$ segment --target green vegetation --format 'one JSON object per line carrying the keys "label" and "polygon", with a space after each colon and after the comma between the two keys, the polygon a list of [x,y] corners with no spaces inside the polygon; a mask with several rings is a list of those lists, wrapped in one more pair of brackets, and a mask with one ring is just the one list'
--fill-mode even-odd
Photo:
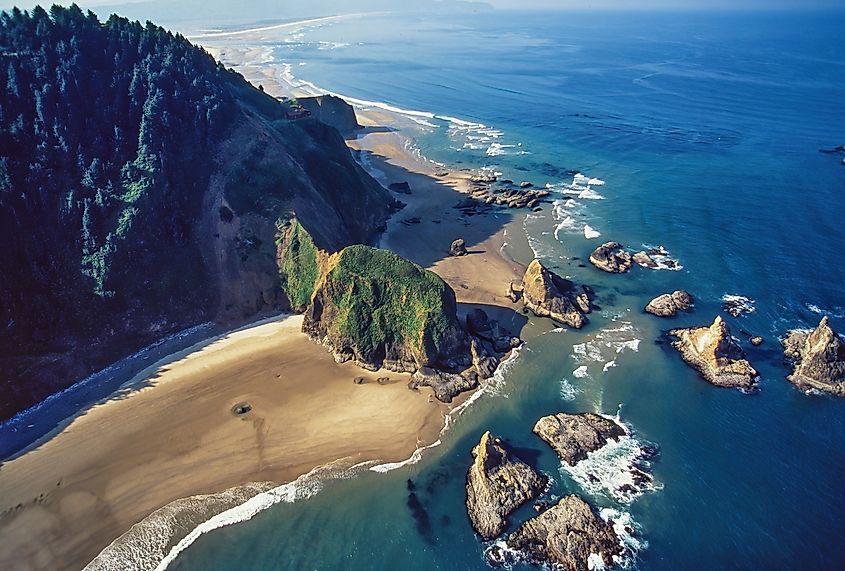
{"label": "green vegetation", "polygon": [[280,249],[280,274],[283,289],[288,297],[292,309],[296,311],[304,311],[310,303],[320,273],[317,256],[317,249],[311,237],[296,219],[289,222],[277,221],[277,230],[281,235],[279,243]]}
{"label": "green vegetation", "polygon": [[228,202],[238,214],[251,213],[268,216],[273,216],[282,209],[284,200],[292,195],[283,184],[291,178],[285,164],[266,156],[267,142],[254,142],[247,151],[243,159],[236,163],[226,176],[224,192]]}
{"label": "green vegetation", "polygon": [[[12,247],[47,218],[54,220],[50,236],[36,237],[20,250],[21,259],[63,259],[64,266],[51,262],[51,271],[87,276],[90,290],[103,297],[111,296],[115,261],[127,243],[155,219],[160,242],[186,241],[185,229],[177,219],[184,207],[195,204],[198,193],[207,186],[211,165],[212,145],[229,127],[235,106],[229,89],[235,76],[185,39],[149,23],[145,26],[114,15],[105,23],[74,5],[68,8],[53,6],[49,12],[38,6],[27,13],[16,8],[0,15],[0,211],[19,213],[9,221],[0,212],[0,239]],[[67,252],[48,251],[57,234],[74,250]]]}
{"label": "green vegetation", "polygon": [[337,312],[333,323],[328,325],[342,338],[365,352],[393,345],[403,345],[420,357],[431,350],[438,351],[456,325],[454,297],[447,284],[435,274],[388,251],[360,245],[346,247],[341,253],[337,264],[328,275],[330,298]]}

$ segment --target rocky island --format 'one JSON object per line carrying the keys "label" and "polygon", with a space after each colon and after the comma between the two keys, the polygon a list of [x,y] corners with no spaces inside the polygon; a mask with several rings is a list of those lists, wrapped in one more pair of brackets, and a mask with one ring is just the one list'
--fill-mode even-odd
{"label": "rocky island", "polygon": [[785,356],[794,363],[793,373],[786,378],[801,389],[814,389],[839,396],[845,396],[845,343],[835,330],[830,326],[828,317],[824,316],[817,327],[811,332],[797,330],[791,331],[783,342]]}
{"label": "rocky island", "polygon": [[702,377],[713,385],[747,390],[754,389],[758,373],[745,358],[745,354],[732,337],[729,328],[721,316],[717,316],[712,325],[701,327],[674,329],[668,334],[678,339],[672,342],[672,346],[679,351],[684,361],[699,372]]}
{"label": "rocky island", "polygon": [[507,538],[506,543],[509,548],[519,551],[525,558],[536,564],[547,565],[569,571],[584,571],[597,568],[597,563],[608,566],[614,565],[614,557],[622,553],[622,546],[611,524],[599,517],[588,503],[576,495],[570,495],[563,498],[555,505],[536,517],[523,524]]}
{"label": "rocky island", "polygon": [[591,313],[591,306],[588,288],[577,288],[574,283],[561,277],[544,267],[539,260],[534,259],[529,265],[525,273],[521,286],[521,290],[515,290],[512,286],[509,294],[512,299],[518,299],[520,295],[526,308],[530,310],[538,317],[548,317],[557,322],[578,329],[582,328],[587,322],[586,314]]}
{"label": "rocky island", "polygon": [[613,273],[624,273],[630,271],[633,266],[633,259],[630,253],[624,250],[624,247],[620,243],[611,241],[603,244],[595,249],[589,257],[589,261],[596,267],[606,272]]}
{"label": "rocky island", "polygon": [[478,445],[471,450],[474,460],[468,472],[466,487],[467,494],[466,507],[473,527],[481,537],[488,540],[499,536],[507,526],[507,517],[520,506],[537,496],[546,486],[547,478],[537,473],[529,466],[514,456],[499,439],[494,438],[489,431],[483,434]]}
{"label": "rocky island", "polygon": [[533,432],[553,448],[560,458],[571,466],[586,458],[588,454],[603,447],[611,440],[616,440],[628,434],[624,428],[611,419],[600,415],[591,413],[573,414],[561,413],[543,417],[534,425]]}
{"label": "rocky island", "polygon": [[663,294],[655,298],[648,303],[644,309],[645,312],[662,317],[674,317],[679,311],[688,311],[692,306],[694,301],[692,296],[687,292],[682,290],[678,290],[671,293]]}

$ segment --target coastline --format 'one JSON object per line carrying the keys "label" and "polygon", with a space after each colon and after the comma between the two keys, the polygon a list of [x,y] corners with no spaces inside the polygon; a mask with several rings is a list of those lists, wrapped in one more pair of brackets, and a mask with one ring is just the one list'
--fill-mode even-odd
{"label": "coastline", "polygon": [[[341,471],[369,462],[401,467],[435,444],[447,424],[448,413],[474,397],[474,392],[447,406],[429,397],[430,390],[408,391],[408,374],[364,371],[349,363],[337,365],[325,349],[300,333],[301,316],[288,316],[241,330],[168,357],[142,372],[109,399],[77,414],[0,469],[0,540],[4,544],[0,567],[12,569],[78,569],[89,563],[106,547],[120,547],[122,534],[163,510],[179,511],[180,501],[200,495],[213,495],[217,510],[194,510],[179,532],[159,547],[171,547],[202,521],[238,505],[255,493],[265,493],[325,466]],[[365,129],[347,144],[387,182],[408,181],[414,194],[398,196],[408,205],[390,220],[380,245],[435,271],[455,289],[460,313],[479,305],[518,335],[523,322],[504,295],[508,281],[521,278],[524,267],[504,254],[507,228],[521,229],[519,215],[488,213],[467,220],[451,207],[469,187],[469,170],[438,177],[438,168],[408,150],[407,141],[391,127],[400,117],[372,108],[357,113]],[[277,66],[238,67],[253,83],[261,82],[270,94],[298,94],[279,81],[282,72]],[[470,255],[455,259],[447,255],[452,239],[465,238]],[[239,418],[230,409],[244,401],[254,408]],[[255,50],[237,54],[245,65],[254,60]],[[401,224],[408,216],[424,219],[419,225]],[[350,382],[358,375],[368,379],[361,387]],[[383,386],[375,380],[386,375],[392,380]],[[233,51],[227,50],[230,66]]]}

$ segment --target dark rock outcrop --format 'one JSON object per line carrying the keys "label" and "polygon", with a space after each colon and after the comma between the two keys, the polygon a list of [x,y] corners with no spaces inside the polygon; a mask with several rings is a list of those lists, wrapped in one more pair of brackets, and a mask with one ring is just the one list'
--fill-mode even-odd
{"label": "dark rock outcrop", "polygon": [[483,434],[478,445],[473,448],[472,453],[474,460],[468,471],[466,487],[467,496],[466,503],[468,514],[474,529],[485,540],[493,539],[501,534],[507,526],[507,517],[520,506],[537,496],[544,488],[547,482],[545,477],[537,473],[529,466],[514,456],[499,439],[494,439],[489,431]]}
{"label": "dark rock outcrop", "polygon": [[824,316],[816,329],[811,332],[801,331],[792,331],[783,342],[785,356],[795,363],[793,373],[786,378],[801,389],[814,389],[840,396],[845,396],[845,342],[830,325],[828,317]]}
{"label": "dark rock outcrop", "polygon": [[313,117],[325,124],[333,127],[343,134],[347,135],[351,134],[355,131],[362,128],[358,123],[356,115],[352,106],[342,99],[338,97],[330,95],[321,95],[321,96],[301,98],[296,99],[299,105],[308,110]]}
{"label": "dark rock outcrop", "polygon": [[744,357],[744,353],[731,336],[730,330],[721,316],[717,316],[712,326],[671,330],[668,334],[677,338],[671,345],[680,352],[685,362],[698,371],[704,379],[716,386],[738,388],[746,390],[753,389],[756,383],[757,372]]}
{"label": "dark rock outcrop", "polygon": [[659,265],[646,251],[640,251],[635,253],[632,258],[634,262],[643,267],[651,269],[655,269],[659,267]]}
{"label": "dark rock outcrop", "polygon": [[402,182],[390,183],[388,187],[391,191],[408,195],[412,194],[411,188],[409,183],[405,181]]}
{"label": "dark rock outcrop", "polygon": [[552,447],[560,458],[572,466],[586,458],[588,454],[603,447],[611,440],[616,440],[627,434],[624,428],[612,420],[603,416],[591,413],[573,414],[560,413],[541,418],[534,426],[533,432]]}
{"label": "dark rock outcrop", "polygon": [[648,313],[662,317],[673,317],[680,311],[688,311],[692,306],[694,301],[692,297],[688,292],[682,290],[678,290],[670,294],[663,294],[650,301],[647,305],[644,310]]}
{"label": "dark rock outcrop", "polygon": [[467,255],[467,251],[464,239],[457,239],[452,242],[450,249],[450,255],[454,257],[458,257]]}
{"label": "dark rock outcrop", "polygon": [[611,567],[614,555],[618,555],[623,551],[620,541],[611,524],[601,519],[587,502],[575,495],[563,497],[555,506],[523,524],[506,539],[507,546],[522,553],[529,561],[539,564],[545,564],[568,571],[586,571],[593,567],[590,557],[599,557],[604,564]]}
{"label": "dark rock outcrop", "polygon": [[596,248],[590,256],[589,260],[593,265],[602,270],[611,273],[623,273],[627,272],[632,268],[633,262],[631,254],[624,250],[622,245],[616,242],[607,242]]}
{"label": "dark rock outcrop", "polygon": [[420,367],[412,376],[407,386],[411,389],[417,389],[421,387],[430,387],[433,391],[436,398],[442,402],[449,403],[459,394],[477,388],[479,384],[479,375],[472,370],[467,370],[459,374],[428,367]]}
{"label": "dark rock outcrop", "polygon": [[575,328],[582,328],[588,320],[585,316],[589,309],[589,297],[585,291],[578,292],[575,286],[571,281],[563,279],[544,267],[539,260],[534,259],[529,265],[524,276],[522,286],[522,297],[524,305],[539,317],[548,317],[560,323]]}

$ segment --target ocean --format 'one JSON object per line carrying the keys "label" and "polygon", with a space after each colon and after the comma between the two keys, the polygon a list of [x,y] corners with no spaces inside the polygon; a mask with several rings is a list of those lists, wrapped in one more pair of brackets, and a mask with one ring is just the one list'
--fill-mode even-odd
{"label": "ocean", "polygon": [[[413,462],[334,475],[318,473],[249,520],[203,534],[168,565],[173,570],[314,569],[487,569],[486,544],[473,533],[465,509],[465,478],[471,450],[485,429],[494,432],[553,480],[550,498],[576,492],[625,528],[626,558],[619,564],[644,570],[779,569],[845,569],[845,494],[841,493],[845,461],[845,400],[801,393],[788,383],[779,338],[795,327],[814,327],[824,314],[845,332],[845,266],[840,261],[845,239],[845,171],[841,155],[818,152],[845,143],[845,66],[841,58],[843,13],[487,13],[453,16],[421,15],[355,17],[294,28],[285,42],[266,46],[268,61],[287,64],[287,79],[374,105],[402,110],[408,125],[402,129],[423,156],[453,168],[488,169],[505,178],[551,188],[556,203],[525,219],[524,232],[533,254],[557,272],[595,288],[601,308],[582,331],[557,330],[533,337],[501,371],[494,386],[453,418],[439,445],[421,452]],[[716,388],[701,380],[662,339],[666,328],[708,324],[720,313],[723,296],[742,296],[750,313],[726,319],[762,377],[756,394]],[[568,470],[530,430],[539,417],[555,412],[595,412],[618,417],[630,429],[630,437],[593,458],[580,471]],[[608,276],[584,263],[592,249],[609,239],[635,249],[662,246],[675,267]],[[682,287],[696,296],[695,311],[663,321],[641,311],[650,298]],[[619,468],[633,463],[652,470],[654,482],[621,494]],[[527,506],[512,517],[514,525],[533,516]],[[766,339],[758,349],[746,342],[752,333]],[[642,449],[657,450],[644,460]]]}

